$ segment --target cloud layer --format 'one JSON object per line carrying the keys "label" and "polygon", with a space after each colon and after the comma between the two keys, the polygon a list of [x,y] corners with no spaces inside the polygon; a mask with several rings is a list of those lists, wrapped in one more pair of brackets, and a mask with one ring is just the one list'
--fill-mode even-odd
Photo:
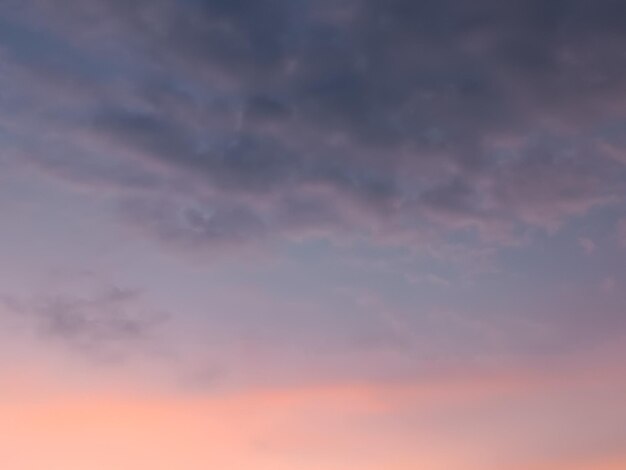
{"label": "cloud layer", "polygon": [[107,0],[49,2],[43,0],[2,7],[3,106],[15,112],[0,123],[5,139],[14,144],[15,154],[78,183],[113,188],[126,201],[123,206],[130,219],[164,239],[184,244],[217,246],[280,237],[357,235],[376,240],[410,244],[464,234],[483,242],[512,243],[533,227],[552,230],[569,218],[623,197],[623,109],[626,32],[626,9],[620,1],[508,2],[415,1],[191,1],[123,2]]}

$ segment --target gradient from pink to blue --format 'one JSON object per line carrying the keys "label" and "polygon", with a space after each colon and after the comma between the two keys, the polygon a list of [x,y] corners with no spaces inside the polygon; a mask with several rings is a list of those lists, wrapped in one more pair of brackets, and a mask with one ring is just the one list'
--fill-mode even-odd
{"label": "gradient from pink to blue", "polygon": [[616,0],[437,0],[3,0],[0,9],[0,468],[8,470],[381,470],[614,470],[626,468],[626,54],[626,3]]}

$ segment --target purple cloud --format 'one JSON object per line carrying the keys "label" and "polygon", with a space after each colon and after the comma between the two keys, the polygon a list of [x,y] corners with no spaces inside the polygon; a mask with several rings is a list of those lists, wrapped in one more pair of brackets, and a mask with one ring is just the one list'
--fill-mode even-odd
{"label": "purple cloud", "polygon": [[2,62],[25,80],[10,80],[10,94],[2,98],[17,110],[13,121],[2,128],[41,168],[93,187],[102,181],[125,199],[135,219],[163,239],[210,246],[221,240],[246,243],[278,237],[361,235],[378,241],[402,237],[415,240],[434,234],[441,240],[468,231],[484,242],[512,243],[534,228],[554,230],[570,218],[623,198],[624,167],[614,151],[625,116],[622,111],[625,36],[621,2],[603,0],[590,6],[585,0],[547,5],[538,1],[503,4],[487,0],[465,5],[453,0],[418,3],[406,1],[287,2],[168,1],[123,3],[111,0],[65,1],[61,3],[41,1],[3,13]]}
{"label": "purple cloud", "polygon": [[1,300],[4,314],[20,320],[22,327],[34,331],[44,339],[59,341],[63,345],[87,355],[92,358],[109,359],[124,357],[134,350],[143,348],[148,344],[155,330],[165,319],[165,315],[146,311],[137,303],[140,292],[113,287],[90,295],[74,295],[66,293],[21,299],[7,296]]}

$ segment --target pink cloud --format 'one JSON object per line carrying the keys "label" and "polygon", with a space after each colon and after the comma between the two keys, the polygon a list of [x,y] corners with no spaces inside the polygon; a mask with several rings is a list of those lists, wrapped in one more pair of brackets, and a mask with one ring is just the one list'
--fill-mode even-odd
{"label": "pink cloud", "polygon": [[578,242],[581,247],[585,253],[585,254],[589,255],[593,254],[596,250],[597,246],[595,242],[589,238],[583,237],[578,237]]}

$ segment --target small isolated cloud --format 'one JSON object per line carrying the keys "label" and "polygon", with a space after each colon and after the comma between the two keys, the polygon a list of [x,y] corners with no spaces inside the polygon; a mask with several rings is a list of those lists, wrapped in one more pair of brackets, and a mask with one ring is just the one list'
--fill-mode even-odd
{"label": "small isolated cloud", "polygon": [[591,239],[589,238],[583,237],[579,237],[578,239],[578,243],[583,250],[585,254],[590,255],[594,253],[596,251],[597,247],[596,243]]}
{"label": "small isolated cloud", "polygon": [[121,357],[142,348],[150,341],[155,330],[165,319],[164,315],[144,310],[139,300],[141,294],[137,291],[112,287],[87,295],[75,293],[70,295],[66,293],[40,296],[29,299],[18,299],[11,297],[5,297],[3,303],[6,311],[14,317],[18,317],[28,329],[32,330],[41,338],[59,342],[70,349],[79,351],[95,358],[104,359],[113,359]]}

